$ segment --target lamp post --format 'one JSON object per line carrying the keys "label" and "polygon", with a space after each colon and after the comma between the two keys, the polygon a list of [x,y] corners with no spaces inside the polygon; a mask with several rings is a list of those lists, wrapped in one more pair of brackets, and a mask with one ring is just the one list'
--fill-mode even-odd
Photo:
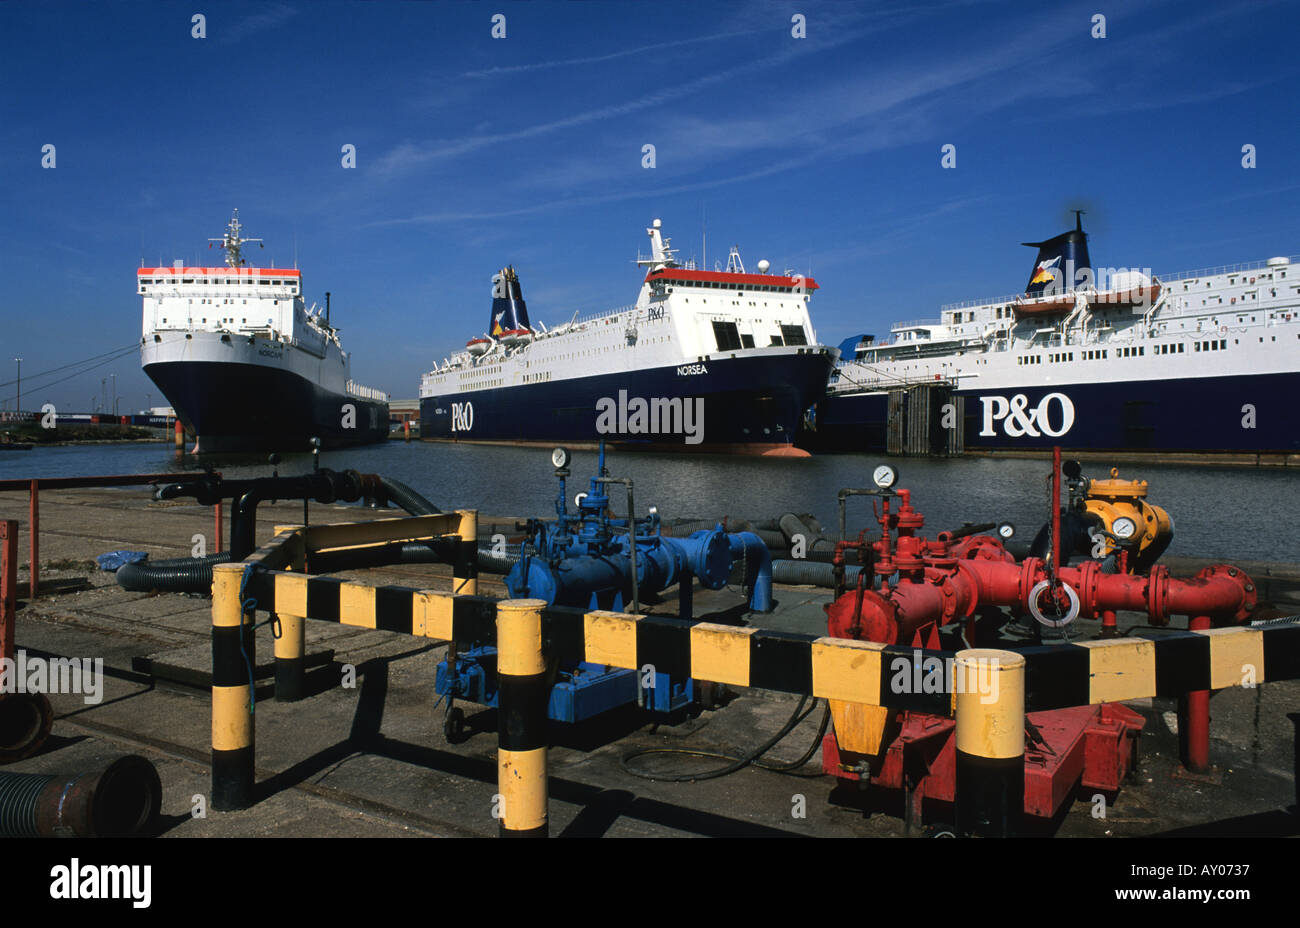
{"label": "lamp post", "polygon": [[21,412],[21,366],[22,358],[16,358],[14,359],[17,363],[17,394],[15,412]]}

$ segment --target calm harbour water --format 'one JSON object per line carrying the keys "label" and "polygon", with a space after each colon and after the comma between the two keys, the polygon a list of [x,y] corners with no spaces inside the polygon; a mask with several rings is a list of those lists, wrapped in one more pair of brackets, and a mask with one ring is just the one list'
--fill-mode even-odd
{"label": "calm harbour water", "polygon": [[[829,533],[837,526],[836,493],[842,487],[870,486],[870,468],[886,458],[866,455],[839,455],[794,459],[679,454],[611,453],[608,463],[612,476],[633,478],[639,512],[655,504],[664,518],[773,518],[787,511],[813,513]],[[1167,509],[1176,524],[1169,555],[1245,560],[1300,561],[1300,474],[1294,470],[1170,465],[1127,465],[1119,476],[1148,480],[1150,501]],[[547,449],[393,441],[363,448],[321,453],[321,467],[379,473],[403,481],[443,508],[476,507],[485,515],[550,517],[557,487]],[[1020,539],[1030,539],[1047,517],[1047,461],[983,458],[936,460],[888,459],[900,472],[899,486],[913,490],[913,505],[924,514],[926,535],[964,523],[1007,519],[1016,524]],[[168,442],[51,447],[0,453],[0,479],[197,470],[203,465],[194,456],[177,456]],[[203,458],[229,478],[271,475],[265,454]],[[568,495],[586,489],[596,461],[595,451],[574,451]],[[855,532],[870,521],[870,501],[850,499],[848,527]],[[281,475],[311,469],[310,454],[281,454]],[[1086,476],[1105,477],[1109,469],[1098,462],[1084,466]],[[613,488],[617,509],[621,509],[622,488]]]}

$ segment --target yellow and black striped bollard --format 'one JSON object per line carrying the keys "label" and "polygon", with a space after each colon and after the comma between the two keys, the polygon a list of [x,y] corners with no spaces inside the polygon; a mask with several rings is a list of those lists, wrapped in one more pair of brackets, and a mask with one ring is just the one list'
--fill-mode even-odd
{"label": "yellow and black striped bollard", "polygon": [[547,837],[547,735],[549,698],[542,647],[542,610],[546,605],[543,600],[523,599],[499,602],[497,609],[499,752],[498,764],[499,802],[499,836],[504,837]]}
{"label": "yellow and black striped bollard", "polygon": [[1025,661],[1021,655],[1008,651],[988,649],[969,649],[956,654],[953,683],[956,726],[955,793],[956,827],[961,834],[1006,837],[1018,834],[1023,813],[1024,796],[1025,695],[1024,691]]}
{"label": "yellow and black striped bollard", "polygon": [[246,653],[250,662],[254,659],[253,615],[243,613],[239,594],[244,567],[232,564],[214,566],[212,623],[212,807],[220,812],[247,808],[253,801],[254,767],[254,719],[251,709],[251,687]]}
{"label": "yellow and black striped bollard", "polygon": [[477,510],[458,510],[459,521],[457,532],[459,539],[453,570],[453,585],[452,592],[457,595],[477,595]]}

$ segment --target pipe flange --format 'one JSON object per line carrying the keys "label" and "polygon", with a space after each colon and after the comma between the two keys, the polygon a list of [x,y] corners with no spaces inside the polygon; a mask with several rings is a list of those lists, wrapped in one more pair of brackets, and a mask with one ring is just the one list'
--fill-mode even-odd
{"label": "pipe flange", "polygon": [[1039,623],[1052,628],[1060,628],[1070,623],[1078,616],[1080,609],[1080,603],[1079,596],[1069,584],[1062,581],[1058,581],[1060,587],[1066,592],[1070,605],[1064,616],[1055,619],[1046,617],[1038,605],[1038,600],[1044,592],[1050,590],[1053,585],[1050,580],[1043,580],[1033,587],[1027,601],[1028,608],[1031,614]]}
{"label": "pipe flange", "polygon": [[1169,619],[1169,598],[1170,594],[1169,571],[1164,565],[1154,565],[1151,569],[1148,576],[1147,604],[1149,617],[1154,624],[1165,625]]}
{"label": "pipe flange", "polygon": [[1099,562],[1088,560],[1081,564],[1079,570],[1079,590],[1081,601],[1081,612],[1085,607],[1094,618],[1098,611],[1097,606],[1098,601],[1099,581],[1101,574]]}

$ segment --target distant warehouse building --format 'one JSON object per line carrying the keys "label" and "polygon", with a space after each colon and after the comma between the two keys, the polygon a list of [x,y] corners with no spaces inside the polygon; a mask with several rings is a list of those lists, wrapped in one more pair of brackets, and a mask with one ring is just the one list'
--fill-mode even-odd
{"label": "distant warehouse building", "polygon": [[407,422],[411,423],[410,427],[413,433],[417,432],[419,427],[419,398],[413,399],[389,399],[389,408],[390,431],[401,431]]}

